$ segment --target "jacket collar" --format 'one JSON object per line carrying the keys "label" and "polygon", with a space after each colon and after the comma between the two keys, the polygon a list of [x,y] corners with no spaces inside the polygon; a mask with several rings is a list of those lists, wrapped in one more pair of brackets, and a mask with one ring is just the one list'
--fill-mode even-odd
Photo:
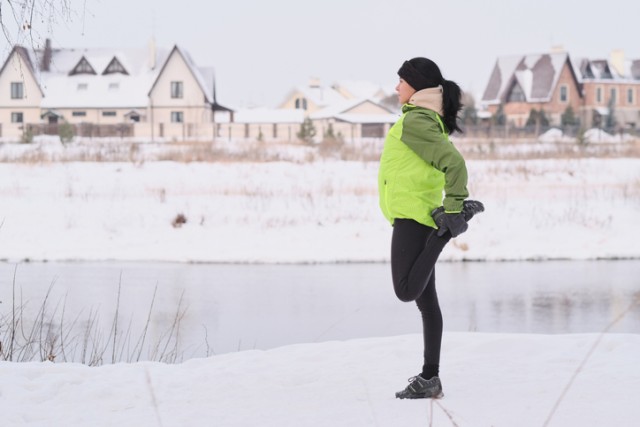
{"label": "jacket collar", "polygon": [[442,103],[442,86],[438,86],[431,88],[423,89],[414,93],[405,106],[411,105],[435,111],[437,113],[441,116],[443,116]]}

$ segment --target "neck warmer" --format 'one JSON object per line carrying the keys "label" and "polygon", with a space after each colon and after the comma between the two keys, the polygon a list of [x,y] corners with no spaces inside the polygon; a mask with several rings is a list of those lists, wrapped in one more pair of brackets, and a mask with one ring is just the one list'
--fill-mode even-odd
{"label": "neck warmer", "polygon": [[423,89],[414,93],[409,100],[408,103],[424,108],[432,110],[439,114],[441,116],[443,116],[442,95],[442,86],[439,86],[431,88]]}

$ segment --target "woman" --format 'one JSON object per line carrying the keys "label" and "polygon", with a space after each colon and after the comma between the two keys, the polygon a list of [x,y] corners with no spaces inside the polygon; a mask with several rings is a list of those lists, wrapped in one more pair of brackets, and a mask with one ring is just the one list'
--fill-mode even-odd
{"label": "woman", "polygon": [[391,128],[386,138],[380,162],[379,185],[380,208],[393,227],[391,250],[391,263],[394,291],[401,301],[416,301],[422,317],[424,344],[424,363],[420,374],[410,379],[410,385],[395,395],[399,398],[437,398],[442,396],[442,387],[439,377],[439,367],[442,332],[442,317],[436,293],[434,267],[439,255],[450,239],[466,231],[468,222],[473,215],[485,209],[480,202],[467,200],[467,170],[464,160],[447,136],[459,129],[457,116],[462,107],[460,87],[455,83],[444,79],[437,65],[429,59],[417,57],[405,62],[398,71],[400,79],[396,89],[402,108],[402,116]]}

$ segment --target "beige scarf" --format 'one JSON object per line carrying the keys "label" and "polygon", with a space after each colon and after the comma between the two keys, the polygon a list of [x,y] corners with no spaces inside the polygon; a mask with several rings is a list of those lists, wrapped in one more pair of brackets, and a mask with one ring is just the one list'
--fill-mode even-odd
{"label": "beige scarf", "polygon": [[410,98],[408,103],[421,107],[432,110],[436,112],[441,116],[443,116],[442,101],[442,86],[438,86],[436,87],[423,89],[414,93]]}

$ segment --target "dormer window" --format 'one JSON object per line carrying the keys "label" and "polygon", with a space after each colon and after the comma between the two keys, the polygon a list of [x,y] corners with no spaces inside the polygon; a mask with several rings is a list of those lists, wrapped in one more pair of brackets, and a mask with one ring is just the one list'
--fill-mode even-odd
{"label": "dormer window", "polygon": [[85,74],[91,74],[95,75],[96,73],[92,66],[90,64],[84,56],[83,56],[78,63],[71,71],[68,75]]}
{"label": "dormer window", "polygon": [[515,83],[514,83],[511,90],[508,95],[507,98],[507,102],[525,102],[526,100],[524,92],[519,84]]}
{"label": "dormer window", "polygon": [[306,98],[296,98],[295,103],[295,109],[298,109],[307,110],[307,102]]}
{"label": "dormer window", "polygon": [[128,73],[124,67],[122,65],[117,59],[115,56],[108,65],[102,74],[104,75],[109,74],[119,73],[123,74],[128,75]]}

